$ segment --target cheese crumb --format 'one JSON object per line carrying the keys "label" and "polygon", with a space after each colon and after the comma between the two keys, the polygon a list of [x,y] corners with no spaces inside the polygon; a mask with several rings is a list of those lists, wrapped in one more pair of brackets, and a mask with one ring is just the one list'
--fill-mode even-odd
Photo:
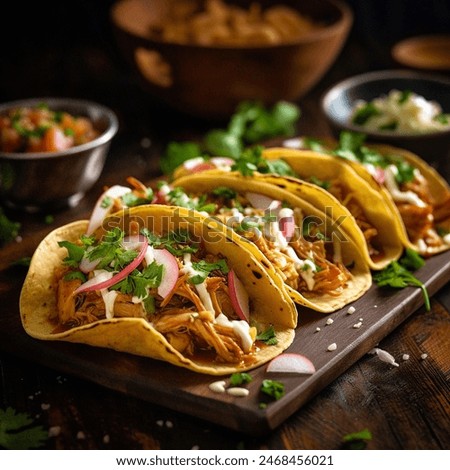
{"label": "cheese crumb", "polygon": [[420,358],[423,360],[425,360],[428,356],[428,354],[424,353],[425,354],[421,354]]}
{"label": "cheese crumb", "polygon": [[166,420],[165,425],[166,427],[170,429],[173,428],[173,422],[169,420]]}
{"label": "cheese crumb", "polygon": [[102,439],[104,444],[108,444],[110,441],[110,436],[107,434],[106,433],[103,437],[103,439]]}
{"label": "cheese crumb", "polygon": [[48,410],[50,408],[50,404],[46,403],[42,403],[41,405],[41,409],[44,410]]}
{"label": "cheese crumb", "polygon": [[82,440],[86,438],[84,437],[86,437],[84,432],[83,431],[79,431],[77,434],[77,439]]}
{"label": "cheese crumb", "polygon": [[51,437],[55,437],[59,435],[61,431],[61,427],[59,426],[53,426],[49,428],[48,432],[48,436]]}
{"label": "cheese crumb", "polygon": [[384,350],[378,348],[374,348],[376,349],[372,350],[378,357],[381,361],[388,363],[395,366],[395,367],[399,367],[399,365],[395,360],[395,359],[391,354]]}
{"label": "cheese crumb", "polygon": [[402,359],[405,361],[409,360],[410,357],[409,354],[403,354]]}
{"label": "cheese crumb", "polygon": [[331,318],[328,318],[326,322],[326,325],[330,325],[335,321]]}
{"label": "cheese crumb", "polygon": [[358,329],[362,326],[362,322],[361,321],[353,325],[353,328]]}
{"label": "cheese crumb", "polygon": [[355,307],[351,306],[350,306],[347,311],[347,314],[351,315],[352,314],[356,311]]}
{"label": "cheese crumb", "polygon": [[238,397],[245,397],[249,395],[249,390],[245,388],[239,387],[231,387],[226,390],[228,394]]}
{"label": "cheese crumb", "polygon": [[317,332],[321,331],[321,328],[319,327],[317,327],[315,331]]}
{"label": "cheese crumb", "polygon": [[335,343],[333,343],[329,345],[327,349],[329,351],[333,351],[337,349],[337,344]]}
{"label": "cheese crumb", "polygon": [[217,393],[224,393],[225,391],[225,386],[226,382],[224,381],[217,381],[210,384],[209,385],[209,389],[214,392]]}

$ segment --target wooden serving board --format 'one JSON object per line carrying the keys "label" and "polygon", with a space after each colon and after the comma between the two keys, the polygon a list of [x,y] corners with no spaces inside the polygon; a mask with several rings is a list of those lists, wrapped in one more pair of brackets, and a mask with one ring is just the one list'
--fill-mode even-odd
{"label": "wooden serving board", "polygon": [[[247,386],[250,392],[248,397],[236,397],[210,391],[208,385],[220,378],[196,373],[161,362],[117,352],[88,346],[66,343],[39,341],[28,336],[22,328],[19,312],[19,296],[25,273],[23,268],[10,268],[9,262],[22,256],[31,254],[44,234],[40,233],[7,251],[3,250],[0,260],[0,300],[2,305],[0,319],[0,346],[3,350],[70,375],[85,379],[126,394],[254,436],[266,434],[275,428],[370,350],[423,304],[423,297],[420,288],[409,287],[401,290],[373,287],[361,298],[352,304],[356,311],[351,315],[347,313],[348,306],[332,314],[325,315],[305,309],[299,310],[299,324],[294,342],[287,351],[304,354],[314,362],[317,371],[313,375],[305,376],[266,373],[264,365],[250,372],[254,380]],[[426,284],[430,296],[450,281],[450,251],[427,260],[425,266],[414,274]],[[266,401],[260,391],[261,381],[266,378],[278,380],[285,384],[286,394],[280,400],[270,402],[264,410],[259,407],[260,402]],[[332,352],[326,350],[331,343],[337,343],[337,349]],[[352,327],[361,317],[363,325],[358,329]],[[326,325],[327,318],[335,320],[332,324]]]}

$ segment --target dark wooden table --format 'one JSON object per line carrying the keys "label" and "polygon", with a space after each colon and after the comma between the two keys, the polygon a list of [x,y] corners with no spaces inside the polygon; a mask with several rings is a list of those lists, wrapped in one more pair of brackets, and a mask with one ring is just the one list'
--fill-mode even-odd
{"label": "dark wooden table", "polygon": [[[341,449],[344,434],[368,428],[374,437],[367,445],[367,449],[450,449],[450,291],[448,282],[432,299],[430,313],[420,308],[378,344],[399,359],[405,352],[411,357],[395,369],[366,354],[270,434],[256,438],[130,396],[40,365],[33,358],[5,352],[0,345],[0,408],[12,407],[18,411],[27,413],[46,429],[57,427],[59,434],[46,440],[46,449]],[[11,218],[20,222],[22,242],[9,244],[0,249],[0,312],[17,309],[18,293],[25,275],[25,269],[8,267],[12,260],[32,254],[36,240],[54,228],[69,221],[86,217],[104,185],[123,184],[129,174],[147,182],[159,175],[159,159],[168,141],[199,137],[215,123],[208,123],[170,112],[143,95],[124,64],[114,56],[113,47],[106,48],[84,45],[65,50],[64,67],[58,68],[57,59],[49,53],[36,59],[30,54],[27,62],[12,63],[11,75],[3,79],[9,91],[8,99],[49,94],[70,94],[94,99],[110,106],[117,112],[121,124],[119,133],[114,140],[102,178],[76,208],[52,214],[28,215],[8,212]],[[298,102],[303,113],[298,126],[299,134],[325,135],[330,132],[319,110],[318,101],[322,92],[338,79],[367,70],[392,66],[385,56],[369,53],[362,45],[350,40],[336,64],[318,86]],[[25,89],[24,71],[33,64],[36,75],[32,85]],[[48,67],[56,72],[48,77]]]}

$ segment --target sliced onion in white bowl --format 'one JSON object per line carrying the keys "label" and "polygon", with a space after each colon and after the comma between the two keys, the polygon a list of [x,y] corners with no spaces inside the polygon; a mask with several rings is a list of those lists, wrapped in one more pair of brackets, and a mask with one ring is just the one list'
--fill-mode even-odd
{"label": "sliced onion in white bowl", "polygon": [[110,213],[112,208],[112,204],[105,204],[105,198],[109,197],[112,198],[116,198],[121,197],[126,194],[132,191],[129,187],[118,185],[114,185],[107,189],[98,199],[91,214],[87,231],[86,230],[86,235],[89,236],[98,228],[100,227],[102,223],[106,216]]}

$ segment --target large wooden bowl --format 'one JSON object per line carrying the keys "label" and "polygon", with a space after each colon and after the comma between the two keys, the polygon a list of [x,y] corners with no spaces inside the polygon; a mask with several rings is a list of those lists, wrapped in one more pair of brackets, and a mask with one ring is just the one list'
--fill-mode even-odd
{"label": "large wooden bowl", "polygon": [[[149,33],[150,27],[164,12],[165,0],[118,0],[111,9],[111,19],[116,35],[118,46],[126,59],[138,74],[145,89],[158,99],[183,112],[203,118],[225,118],[232,114],[238,103],[246,99],[259,100],[268,105],[282,99],[292,101],[299,99],[318,83],[336,59],[346,40],[353,21],[353,14],[346,4],[340,0],[284,0],[279,3],[290,6],[325,25],[293,42],[273,45],[230,47],[172,43],[152,40]],[[265,0],[258,0],[263,7],[276,3]],[[245,6],[252,2],[235,2]]]}

